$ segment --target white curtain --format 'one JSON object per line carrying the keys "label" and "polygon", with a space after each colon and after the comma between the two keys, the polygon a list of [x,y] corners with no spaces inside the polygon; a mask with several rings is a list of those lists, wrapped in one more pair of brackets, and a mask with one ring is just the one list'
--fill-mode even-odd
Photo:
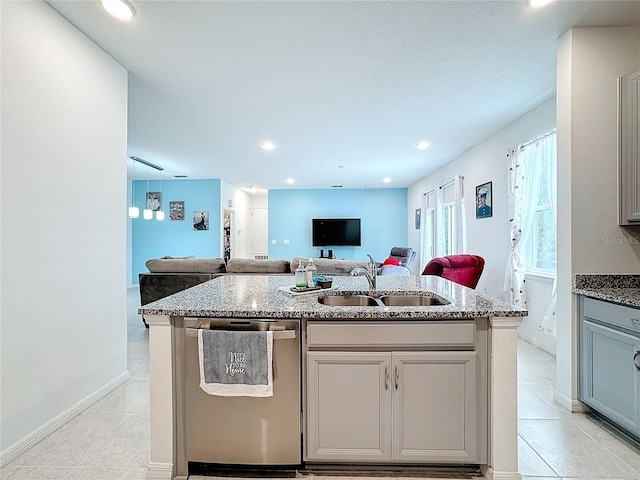
{"label": "white curtain", "polygon": [[418,271],[421,272],[426,264],[430,259],[432,255],[431,248],[431,239],[433,238],[430,231],[431,227],[428,213],[429,205],[429,193],[427,193],[422,195],[421,208],[420,240],[420,263],[418,267]]}
{"label": "white curtain", "polygon": [[459,175],[456,175],[454,181],[455,193],[454,208],[455,222],[454,220],[455,230],[455,253],[457,254],[466,253],[466,222],[464,205],[463,182],[463,177]]}
{"label": "white curtain", "polygon": [[436,189],[435,223],[435,248],[434,257],[440,257],[446,254],[445,243],[445,224],[444,220],[445,218],[444,213],[445,191],[444,187],[442,186]]}
{"label": "white curtain", "polygon": [[533,156],[533,148],[516,147],[508,153],[509,164],[508,179],[508,193],[511,252],[508,258],[505,274],[504,290],[508,292],[511,304],[526,308],[527,302],[525,279],[526,267],[521,249],[523,245],[527,244],[531,231],[534,215],[534,211],[539,194],[540,182],[536,182],[536,171],[540,166]]}
{"label": "white curtain", "polygon": [[[508,152],[508,197],[510,228],[510,240],[512,249],[508,258],[505,273],[504,291],[509,292],[510,303],[526,308],[527,302],[525,273],[527,267],[522,250],[523,246],[528,244],[532,231],[541,190],[544,159],[549,163],[549,167],[553,174],[548,186],[553,201],[554,221],[555,215],[556,184],[555,179],[556,153],[556,136],[554,132],[526,146],[518,146]],[[555,305],[553,305],[553,312],[549,314],[555,317]]]}

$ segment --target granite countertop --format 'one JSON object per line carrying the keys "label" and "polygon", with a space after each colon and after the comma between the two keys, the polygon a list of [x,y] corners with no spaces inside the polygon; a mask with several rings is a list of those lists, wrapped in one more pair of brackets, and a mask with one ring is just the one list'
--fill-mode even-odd
{"label": "granite countertop", "polygon": [[339,276],[333,277],[333,288],[294,296],[284,292],[278,288],[294,286],[294,276],[237,276],[229,275],[217,278],[141,307],[138,313],[152,315],[251,318],[361,319],[467,319],[479,317],[519,317],[527,315],[528,311],[435,276],[378,276],[377,288],[373,296],[398,292],[408,294],[433,295],[442,297],[452,303],[446,305],[436,306],[387,307],[375,306],[327,306],[318,302],[318,296],[344,292],[373,295],[368,289],[367,280],[363,277]]}
{"label": "granite countertop", "polygon": [[580,295],[622,305],[636,308],[640,308],[640,275],[626,274],[575,274],[573,277],[573,292]]}

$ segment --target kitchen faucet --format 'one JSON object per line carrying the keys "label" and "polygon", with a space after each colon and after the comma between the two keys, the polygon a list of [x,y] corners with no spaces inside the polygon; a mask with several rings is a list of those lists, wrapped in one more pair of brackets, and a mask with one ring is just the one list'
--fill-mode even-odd
{"label": "kitchen faucet", "polygon": [[356,267],[351,271],[351,275],[356,276],[364,275],[367,279],[369,283],[370,290],[375,290],[377,281],[377,267],[376,263],[371,255],[367,254],[369,261],[366,269],[362,267]]}

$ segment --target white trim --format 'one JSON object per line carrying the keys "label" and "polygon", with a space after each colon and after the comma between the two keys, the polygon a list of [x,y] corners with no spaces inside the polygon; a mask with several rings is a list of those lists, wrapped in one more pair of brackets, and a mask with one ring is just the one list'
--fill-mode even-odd
{"label": "white trim", "polygon": [[[173,464],[170,463],[154,462],[153,461],[148,464],[145,480],[172,480],[173,476]],[[174,479],[175,480],[185,480],[188,478],[181,476]]]}
{"label": "white trim", "polygon": [[525,278],[539,281],[543,281],[547,283],[551,283],[555,280],[556,276],[556,272],[549,270],[544,270],[528,269],[525,274]]}
{"label": "white trim", "polygon": [[564,408],[568,411],[572,413],[584,413],[589,411],[587,407],[579,400],[575,399],[571,399],[563,394],[557,390],[555,390],[553,396],[553,401]]}
{"label": "white trim", "polygon": [[537,332],[549,338],[553,338],[553,347],[550,346],[542,342],[538,339],[522,333],[518,328],[517,332],[517,336],[521,339],[533,345],[551,355],[556,356],[556,348],[555,350],[556,342],[556,337],[553,337],[546,332]]}
{"label": "white trim", "polygon": [[166,315],[146,314],[142,314],[143,317],[149,326],[171,326],[170,320],[170,316]]}
{"label": "white trim", "polygon": [[72,406],[6,449],[0,452],[0,467],[3,467],[43,440],[48,436],[123,384],[129,379],[129,371],[127,370],[108,383],[93,392]]}
{"label": "white trim", "polygon": [[522,480],[522,476],[517,472],[498,472],[494,471],[492,467],[488,467],[482,468],[484,466],[481,466],[481,471],[486,480]]}

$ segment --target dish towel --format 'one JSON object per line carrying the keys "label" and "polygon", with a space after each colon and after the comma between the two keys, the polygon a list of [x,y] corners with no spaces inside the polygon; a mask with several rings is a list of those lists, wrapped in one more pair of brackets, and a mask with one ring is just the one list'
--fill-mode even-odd
{"label": "dish towel", "polygon": [[200,386],[207,394],[222,396],[237,396],[266,397],[273,396],[273,331],[231,331],[198,329],[198,342],[200,374]]}

